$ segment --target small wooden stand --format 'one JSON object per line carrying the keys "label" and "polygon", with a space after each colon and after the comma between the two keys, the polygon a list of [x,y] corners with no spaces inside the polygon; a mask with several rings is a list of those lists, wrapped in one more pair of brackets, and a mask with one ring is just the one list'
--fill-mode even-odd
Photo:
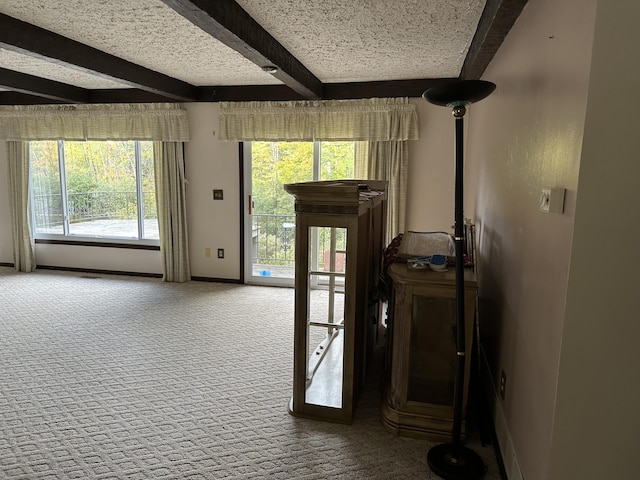
{"label": "small wooden stand", "polygon": [[[387,348],[385,359],[385,392],[382,409],[382,421],[385,429],[398,435],[437,440],[450,439],[453,423],[453,394],[456,366],[455,270],[451,267],[445,272],[436,272],[429,270],[413,270],[405,264],[397,263],[388,268],[393,284],[392,298],[389,308]],[[468,307],[465,312],[466,353],[463,405],[466,406],[473,336],[474,312],[476,293],[476,282],[474,272],[465,268],[465,302]]]}
{"label": "small wooden stand", "polygon": [[[293,397],[289,406],[290,414],[342,423],[351,423],[364,377],[367,361],[373,347],[377,330],[379,310],[378,303],[371,301],[371,294],[380,270],[384,237],[386,212],[386,181],[371,181],[344,180],[324,182],[313,182],[285,185],[285,190],[295,196],[296,224],[295,311],[294,340],[294,368]],[[319,302],[317,293],[321,293]]]}

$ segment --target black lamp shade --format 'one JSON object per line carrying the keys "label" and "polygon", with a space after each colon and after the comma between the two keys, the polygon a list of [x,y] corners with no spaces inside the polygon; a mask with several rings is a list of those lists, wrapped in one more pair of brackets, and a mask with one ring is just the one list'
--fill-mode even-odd
{"label": "black lamp shade", "polygon": [[423,98],[433,104],[441,106],[464,106],[482,100],[493,92],[497,86],[494,83],[481,80],[465,80],[451,82],[431,88],[423,93]]}

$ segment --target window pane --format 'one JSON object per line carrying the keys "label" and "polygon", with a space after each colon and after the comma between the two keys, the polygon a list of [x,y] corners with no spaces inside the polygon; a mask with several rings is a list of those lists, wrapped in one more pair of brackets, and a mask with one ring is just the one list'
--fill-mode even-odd
{"label": "window pane", "polygon": [[[294,197],[284,190],[283,185],[313,180],[313,150],[314,146],[312,142],[252,142],[251,148],[252,160],[252,198],[253,202],[252,227],[253,260],[255,271],[265,276],[277,275],[278,270],[270,267],[293,267],[295,247],[295,227]],[[289,273],[289,270],[280,271]]]}
{"label": "window pane", "polygon": [[140,142],[141,166],[140,170],[142,178],[142,192],[144,227],[143,239],[159,239],[158,220],[157,216],[156,197],[154,169],[153,142]]}
{"label": "window pane", "polygon": [[106,142],[64,142],[67,195],[67,206],[69,218],[69,234],[75,235],[105,237],[138,237],[135,154],[133,142],[110,141]]}
{"label": "window pane", "polygon": [[[307,330],[307,388],[305,394],[305,403],[342,408],[344,365],[344,277],[346,273],[346,228],[319,226],[311,226],[309,230],[309,244],[307,248],[310,256],[309,260],[310,270],[317,270],[313,273],[309,272],[309,289],[315,285],[325,285],[321,291],[307,292],[309,302]],[[314,266],[315,244],[317,238],[320,245],[317,253],[320,257],[318,271]]]}
{"label": "window pane", "polygon": [[35,234],[64,234],[63,219],[63,212],[58,154],[58,141],[31,141],[29,145],[29,150],[33,196],[33,206],[35,225]]}
{"label": "window pane", "polygon": [[355,143],[350,141],[348,142],[320,142],[320,180],[327,180],[350,179],[354,179],[355,151]]}
{"label": "window pane", "polygon": [[291,214],[293,211],[294,197],[284,191],[283,185],[313,180],[313,142],[252,142],[252,192],[255,212],[282,213]]}
{"label": "window pane", "polygon": [[[251,271],[253,276],[263,276],[292,278],[295,259],[295,217],[294,206],[295,198],[285,192],[283,185],[294,183],[324,180],[353,179],[355,168],[355,142],[251,142],[251,192],[252,198],[251,229],[246,232],[251,234]],[[324,257],[320,257],[317,261],[322,265]]]}
{"label": "window pane", "polygon": [[117,141],[65,142],[59,141],[35,141],[29,143],[35,225],[35,234],[73,235],[98,238],[159,239],[155,190],[153,142]]}

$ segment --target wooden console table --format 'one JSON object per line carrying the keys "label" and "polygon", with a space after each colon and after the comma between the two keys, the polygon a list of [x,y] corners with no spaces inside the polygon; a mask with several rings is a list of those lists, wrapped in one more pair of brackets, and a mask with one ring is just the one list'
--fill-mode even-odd
{"label": "wooden console table", "polygon": [[[450,438],[453,421],[453,394],[456,363],[455,270],[452,266],[445,272],[436,272],[429,270],[414,270],[402,263],[395,263],[388,269],[393,285],[389,311],[385,365],[385,391],[382,408],[382,421],[385,429],[398,435],[439,440]],[[470,270],[465,270],[465,301],[466,345],[465,380],[463,404],[466,409],[473,337],[473,328],[477,285],[474,273]]]}

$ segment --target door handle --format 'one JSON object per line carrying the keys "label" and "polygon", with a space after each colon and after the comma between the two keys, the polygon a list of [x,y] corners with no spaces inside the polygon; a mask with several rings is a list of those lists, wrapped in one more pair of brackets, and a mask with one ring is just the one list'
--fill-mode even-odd
{"label": "door handle", "polygon": [[253,202],[252,195],[248,195],[248,214],[251,215],[252,215],[253,211]]}

